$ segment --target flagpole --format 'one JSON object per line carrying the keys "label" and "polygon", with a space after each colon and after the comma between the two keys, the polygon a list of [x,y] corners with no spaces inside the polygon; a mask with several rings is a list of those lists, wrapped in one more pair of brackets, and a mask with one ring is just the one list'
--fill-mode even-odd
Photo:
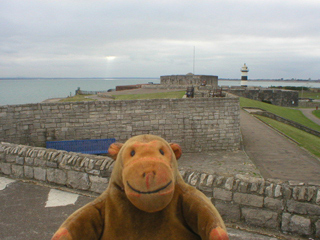
{"label": "flagpole", "polygon": [[194,45],[193,58],[193,74],[195,74],[195,47]]}

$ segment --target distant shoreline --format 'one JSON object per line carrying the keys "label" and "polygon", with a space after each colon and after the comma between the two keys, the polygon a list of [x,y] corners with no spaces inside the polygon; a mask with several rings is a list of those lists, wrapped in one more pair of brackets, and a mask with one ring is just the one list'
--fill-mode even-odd
{"label": "distant shoreline", "polygon": [[[313,83],[320,83],[320,80],[297,80],[299,79],[295,80],[288,80],[282,79],[284,80],[278,79],[250,79],[246,80],[249,82],[252,81],[256,81],[273,82],[298,82],[302,83],[300,82]],[[241,79],[230,79],[222,78],[220,79],[219,77],[218,81],[241,81]]]}
{"label": "distant shoreline", "polygon": [[[95,77],[89,78],[61,78],[25,78],[21,77],[23,78],[0,78],[0,80],[57,80],[66,79],[71,80],[75,79],[88,80],[107,80],[105,81],[111,80],[124,79],[128,80],[133,79],[131,80],[142,79],[140,80],[146,79],[146,80],[150,79],[157,80],[161,78],[151,77],[129,77],[123,78],[119,77],[109,78],[93,78]],[[307,82],[314,83],[320,83],[320,79],[316,80],[298,79],[293,80],[291,79],[248,79],[247,81],[256,81],[275,82],[304,82],[309,83]],[[227,78],[218,78],[219,81],[241,81],[241,79]]]}

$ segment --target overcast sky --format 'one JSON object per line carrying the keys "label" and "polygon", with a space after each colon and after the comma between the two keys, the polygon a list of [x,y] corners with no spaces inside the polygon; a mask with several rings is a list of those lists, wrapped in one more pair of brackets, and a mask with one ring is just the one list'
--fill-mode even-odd
{"label": "overcast sky", "polygon": [[320,0],[143,0],[0,0],[0,77],[158,77],[162,75],[193,73],[193,59],[195,46],[195,74],[217,75],[221,78],[241,78],[240,69],[245,62],[249,68],[249,78],[285,78],[320,79]]}

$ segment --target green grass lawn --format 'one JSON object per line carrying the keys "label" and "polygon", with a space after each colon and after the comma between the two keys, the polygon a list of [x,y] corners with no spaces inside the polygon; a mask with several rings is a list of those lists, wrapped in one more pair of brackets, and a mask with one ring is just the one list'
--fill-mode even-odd
{"label": "green grass lawn", "polygon": [[319,131],[320,131],[320,126],[312,121],[306,117],[304,115],[300,110],[293,109],[269,104],[262,102],[241,97],[240,100],[240,106],[243,107],[249,107],[260,108],[267,111],[275,114],[284,118],[294,121],[312,129]]}
{"label": "green grass lawn", "polygon": [[289,125],[285,124],[269,118],[261,116],[256,116],[260,119],[278,130],[293,139],[297,142],[299,143],[299,145],[306,149],[310,152],[318,157],[320,157],[320,138],[311,134],[305,132]]}
{"label": "green grass lawn", "polygon": [[315,110],[311,112],[313,113],[312,114],[319,118],[320,118],[320,110]]}
{"label": "green grass lawn", "polygon": [[316,99],[320,99],[320,93],[308,91],[299,91],[299,97]]}
{"label": "green grass lawn", "polygon": [[113,95],[115,98],[115,100],[128,100],[147,99],[168,99],[177,98],[181,98],[185,95],[185,91],[175,91],[171,92],[162,92],[158,93],[142,94],[137,94],[119,95]]}
{"label": "green grass lawn", "polygon": [[65,98],[60,100],[59,102],[73,102],[88,101],[97,101],[94,99],[87,98],[85,97],[89,97],[92,95],[74,95],[76,96]]}

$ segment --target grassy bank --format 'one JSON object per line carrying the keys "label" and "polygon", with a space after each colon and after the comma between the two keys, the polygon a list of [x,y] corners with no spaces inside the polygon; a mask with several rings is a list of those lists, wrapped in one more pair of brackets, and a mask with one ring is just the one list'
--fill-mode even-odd
{"label": "grassy bank", "polygon": [[316,156],[320,158],[320,138],[311,134],[305,132],[294,127],[288,125],[269,118],[261,116],[256,116],[260,119],[273,127],[291,138],[297,142],[301,146]]}
{"label": "grassy bank", "polygon": [[181,98],[185,95],[185,91],[174,91],[172,92],[161,92],[157,93],[141,94],[137,94],[119,95],[113,95],[115,98],[115,100],[126,100],[151,99],[166,99]]}
{"label": "grassy bank", "polygon": [[243,107],[250,107],[259,108],[264,110],[270,112],[287,119],[294,121],[312,129],[319,131],[320,131],[320,126],[304,116],[304,114],[299,110],[273,105],[262,102],[249,99],[245,98],[240,98],[240,106]]}
{"label": "grassy bank", "polygon": [[[185,91],[174,91],[172,92],[161,92],[157,93],[141,94],[131,94],[117,95],[113,95],[114,99],[117,100],[133,100],[152,99],[166,99],[181,98],[185,95]],[[89,97],[95,95],[75,95],[75,96],[62,99],[58,102],[71,102],[90,101],[96,101],[96,99],[93,99]]]}
{"label": "grassy bank", "polygon": [[60,100],[59,102],[74,102],[89,101],[97,101],[94,99],[92,99],[89,97],[93,95],[76,95],[72,97],[68,97]]}
{"label": "grassy bank", "polygon": [[299,97],[302,98],[309,98],[316,99],[320,99],[320,93],[308,91],[299,91]]}

